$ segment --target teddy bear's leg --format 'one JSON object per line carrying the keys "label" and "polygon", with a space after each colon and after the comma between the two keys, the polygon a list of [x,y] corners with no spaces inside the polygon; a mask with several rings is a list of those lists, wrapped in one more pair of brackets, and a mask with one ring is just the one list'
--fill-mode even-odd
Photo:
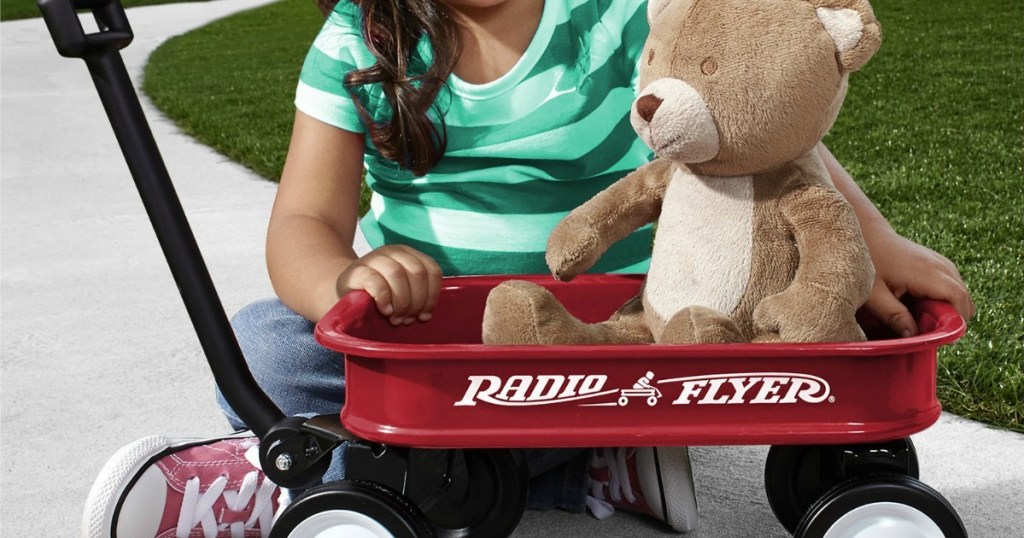
{"label": "teddy bear's leg", "polygon": [[610,321],[594,324],[583,323],[568,312],[550,292],[541,286],[526,281],[506,281],[492,290],[488,296],[483,319],[483,343],[494,345],[544,344],[586,344],[650,342],[650,334],[643,325],[642,312],[618,312]]}
{"label": "teddy bear's leg", "polygon": [[689,306],[675,314],[666,324],[659,339],[659,343],[729,343],[744,342],[745,338],[737,324],[729,317],[714,309],[702,306]]}
{"label": "teddy bear's leg", "polygon": [[795,285],[785,291],[766,298],[754,308],[753,317],[756,341],[808,342],[858,342],[866,340],[865,334],[857,322],[852,308],[840,301],[822,299],[811,301],[806,298],[812,294]]}

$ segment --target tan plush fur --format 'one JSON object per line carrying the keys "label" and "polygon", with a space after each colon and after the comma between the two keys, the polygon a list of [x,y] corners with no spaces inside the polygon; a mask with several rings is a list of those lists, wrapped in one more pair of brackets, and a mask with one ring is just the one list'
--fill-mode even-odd
{"label": "tan plush fur", "polygon": [[639,135],[659,156],[574,210],[551,232],[546,259],[556,279],[568,280],[590,268],[610,246],[652,220],[660,223],[643,293],[605,322],[587,325],[572,317],[548,291],[527,282],[506,282],[491,292],[483,319],[485,344],[592,344],[653,342],[666,343],[772,341],[853,341],[865,339],[853,316],[866,299],[873,281],[873,268],[853,210],[833,186],[815,148],[835,120],[844,99],[849,72],[860,68],[880,46],[880,29],[866,0],[653,0],[648,4],[652,30],[641,59],[640,90],[630,117]]}

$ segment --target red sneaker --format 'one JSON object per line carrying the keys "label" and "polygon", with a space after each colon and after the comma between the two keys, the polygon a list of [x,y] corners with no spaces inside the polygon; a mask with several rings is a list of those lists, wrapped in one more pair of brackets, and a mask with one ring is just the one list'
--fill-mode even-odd
{"label": "red sneaker", "polygon": [[105,465],[94,483],[87,500],[83,517],[83,537],[90,538],[245,538],[268,537],[278,503],[279,489],[255,466],[258,438],[249,435],[207,440],[170,440],[156,436],[138,440],[120,449]]}
{"label": "red sneaker", "polygon": [[609,517],[617,508],[649,515],[666,523],[676,531],[687,532],[695,528],[697,523],[696,500],[687,447],[644,447],[640,448],[595,448],[590,475],[590,494],[587,499],[587,506],[598,519]]}

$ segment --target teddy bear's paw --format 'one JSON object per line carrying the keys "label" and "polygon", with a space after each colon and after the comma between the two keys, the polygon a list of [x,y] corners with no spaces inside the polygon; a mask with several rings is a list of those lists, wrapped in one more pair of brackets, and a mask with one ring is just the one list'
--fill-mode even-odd
{"label": "teddy bear's paw", "polygon": [[843,325],[842,330],[835,334],[835,338],[830,341],[843,342],[861,342],[867,340],[867,338],[862,328],[857,324],[856,319],[852,319],[849,323]]}
{"label": "teddy bear's paw", "polygon": [[491,290],[487,298],[483,318],[483,344],[495,345],[540,344],[537,328],[536,310],[534,305],[535,299],[539,298],[540,292],[531,288],[540,287],[524,281],[506,281]]}
{"label": "teddy bear's paw", "polygon": [[852,317],[846,321],[841,321],[834,315],[822,313],[822,318],[816,322],[809,320],[805,323],[783,323],[779,331],[779,341],[786,342],[858,342],[866,340],[864,332]]}
{"label": "teddy bear's paw", "polygon": [[809,300],[809,295],[801,294],[798,287],[792,287],[784,292],[765,298],[755,309],[753,314],[755,330],[758,335],[755,339],[759,341],[803,342],[847,342],[864,341],[866,337],[854,318],[854,312],[845,312],[847,308],[835,301],[823,300]]}
{"label": "teddy bear's paw", "polygon": [[658,343],[735,343],[745,341],[742,333],[737,324],[730,318],[724,314],[714,309],[701,306],[689,306],[675,314],[668,322],[661,333]]}
{"label": "teddy bear's paw", "polygon": [[811,328],[807,341],[827,342],[859,342],[867,340],[865,334],[857,322],[854,315],[848,314],[833,313],[832,315],[824,314],[821,319],[826,321],[819,325]]}
{"label": "teddy bear's paw", "polygon": [[570,344],[590,343],[591,336],[587,326],[572,316],[547,289],[527,281],[506,281],[493,289],[488,296],[483,317],[483,343],[491,345]]}
{"label": "teddy bear's paw", "polygon": [[586,223],[582,218],[575,218],[571,215],[561,221],[554,229],[549,237],[546,250],[546,262],[554,277],[562,281],[568,281],[591,268],[598,260],[603,253],[606,247],[602,245],[600,237],[594,228]]}

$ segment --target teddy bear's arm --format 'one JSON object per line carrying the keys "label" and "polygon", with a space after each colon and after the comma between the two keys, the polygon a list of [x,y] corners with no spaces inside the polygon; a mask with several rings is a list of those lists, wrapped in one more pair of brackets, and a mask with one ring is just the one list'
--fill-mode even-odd
{"label": "teddy bear's arm", "polygon": [[755,322],[760,328],[775,332],[785,341],[856,341],[865,339],[854,318],[855,311],[866,301],[874,280],[874,269],[856,217],[851,206],[838,192],[822,184],[812,184],[798,187],[780,199],[780,209],[791,226],[799,254],[799,264],[793,281],[787,290],[763,300],[754,312]]}
{"label": "teddy bear's arm", "polygon": [[852,307],[857,308],[866,300],[873,282],[874,272],[869,253],[858,222],[852,207],[837,191],[824,185],[816,184],[797,189],[782,199],[781,209],[792,226],[800,257],[800,262],[795,279],[796,283],[834,290],[835,295],[847,298]]}
{"label": "teddy bear's arm", "polygon": [[657,159],[637,169],[599,193],[565,217],[552,231],[547,244],[546,261],[554,276],[560,280],[569,280],[589,269],[607,250],[610,246],[624,238],[638,228],[658,218],[665,189],[674,169],[673,163],[664,159]]}

